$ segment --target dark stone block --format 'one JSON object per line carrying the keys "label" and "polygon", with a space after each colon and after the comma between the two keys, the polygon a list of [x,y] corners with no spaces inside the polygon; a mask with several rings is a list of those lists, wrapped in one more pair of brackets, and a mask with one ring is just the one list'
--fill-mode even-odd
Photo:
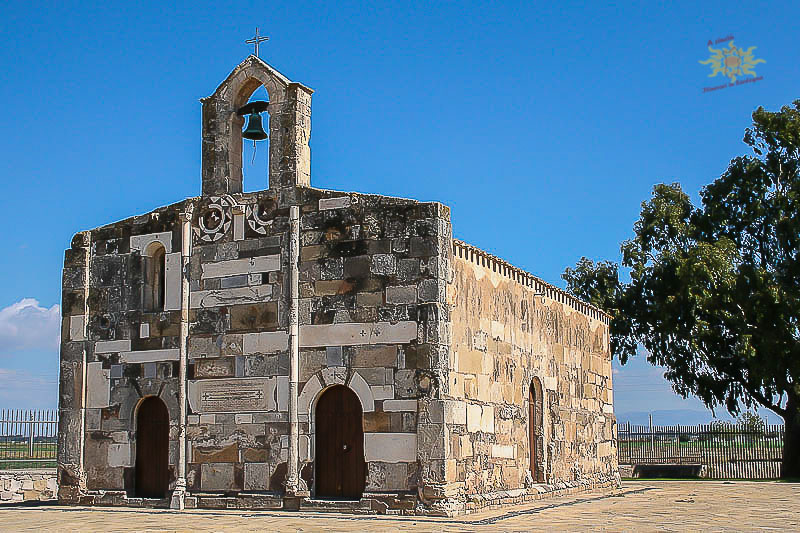
{"label": "dark stone block", "polygon": [[344,277],[353,278],[364,278],[369,277],[370,273],[371,259],[369,255],[358,255],[360,256],[347,257],[344,261],[344,272],[343,270]]}
{"label": "dark stone block", "polygon": [[84,312],[84,291],[80,290],[79,291],[73,290],[62,290],[62,316],[82,315]]}
{"label": "dark stone block", "polygon": [[368,246],[365,240],[349,240],[347,241],[339,241],[329,244],[329,255],[335,257],[352,257],[368,254]]}
{"label": "dark stone block", "polygon": [[427,257],[437,255],[437,245],[435,239],[431,239],[420,237],[414,237],[410,239],[409,252],[409,257]]}
{"label": "dark stone block", "polygon": [[94,257],[91,262],[90,271],[90,286],[95,287],[121,286],[125,277],[124,259],[120,256],[110,255],[104,256]]}
{"label": "dark stone block", "polygon": [[278,326],[277,313],[277,302],[269,302],[246,305],[238,305],[230,307],[230,331],[235,332],[261,331],[267,329],[273,329]]}

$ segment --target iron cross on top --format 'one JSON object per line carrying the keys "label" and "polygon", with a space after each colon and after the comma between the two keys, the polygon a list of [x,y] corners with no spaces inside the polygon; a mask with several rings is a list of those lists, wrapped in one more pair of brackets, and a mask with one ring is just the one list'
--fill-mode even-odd
{"label": "iron cross on top", "polygon": [[254,45],[255,50],[254,50],[256,57],[259,57],[259,43],[269,40],[269,37],[259,35],[259,29],[257,26],[256,28],[254,37],[245,41],[248,44]]}

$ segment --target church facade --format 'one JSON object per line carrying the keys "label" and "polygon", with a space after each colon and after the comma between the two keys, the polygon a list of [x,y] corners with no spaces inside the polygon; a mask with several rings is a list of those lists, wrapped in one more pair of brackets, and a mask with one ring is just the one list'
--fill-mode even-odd
{"label": "church facade", "polygon": [[[241,63],[203,104],[202,195],[76,235],[65,254],[62,301],[63,315],[60,361],[59,498],[62,503],[203,508],[326,508],[453,515],[501,503],[516,503],[552,493],[618,485],[608,318],[603,312],[484,251],[453,238],[448,207],[440,203],[318,189],[310,187],[310,89],[289,80],[254,55]],[[256,192],[242,192],[242,118],[238,112],[262,84],[268,92],[269,189]]]}

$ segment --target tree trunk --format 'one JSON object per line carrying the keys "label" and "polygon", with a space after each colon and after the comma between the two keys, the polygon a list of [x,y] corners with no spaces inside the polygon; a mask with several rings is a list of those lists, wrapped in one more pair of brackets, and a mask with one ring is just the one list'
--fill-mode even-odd
{"label": "tree trunk", "polygon": [[782,468],[781,474],[782,478],[800,478],[800,400],[793,396],[789,396],[786,407],[786,413],[784,417],[785,427]]}

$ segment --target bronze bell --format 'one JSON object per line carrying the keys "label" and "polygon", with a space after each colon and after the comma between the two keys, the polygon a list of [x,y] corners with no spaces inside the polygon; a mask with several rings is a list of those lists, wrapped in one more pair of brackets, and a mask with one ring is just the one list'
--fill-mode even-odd
{"label": "bronze bell", "polygon": [[261,115],[257,113],[253,113],[248,116],[248,122],[246,127],[242,133],[242,138],[253,140],[263,140],[267,138],[267,135],[263,128]]}
{"label": "bronze bell", "polygon": [[267,138],[267,134],[263,129],[261,113],[267,110],[268,106],[268,102],[262,101],[255,101],[249,103],[237,110],[238,116],[248,116],[248,123],[242,133],[243,138],[255,141],[259,140],[263,140]]}

